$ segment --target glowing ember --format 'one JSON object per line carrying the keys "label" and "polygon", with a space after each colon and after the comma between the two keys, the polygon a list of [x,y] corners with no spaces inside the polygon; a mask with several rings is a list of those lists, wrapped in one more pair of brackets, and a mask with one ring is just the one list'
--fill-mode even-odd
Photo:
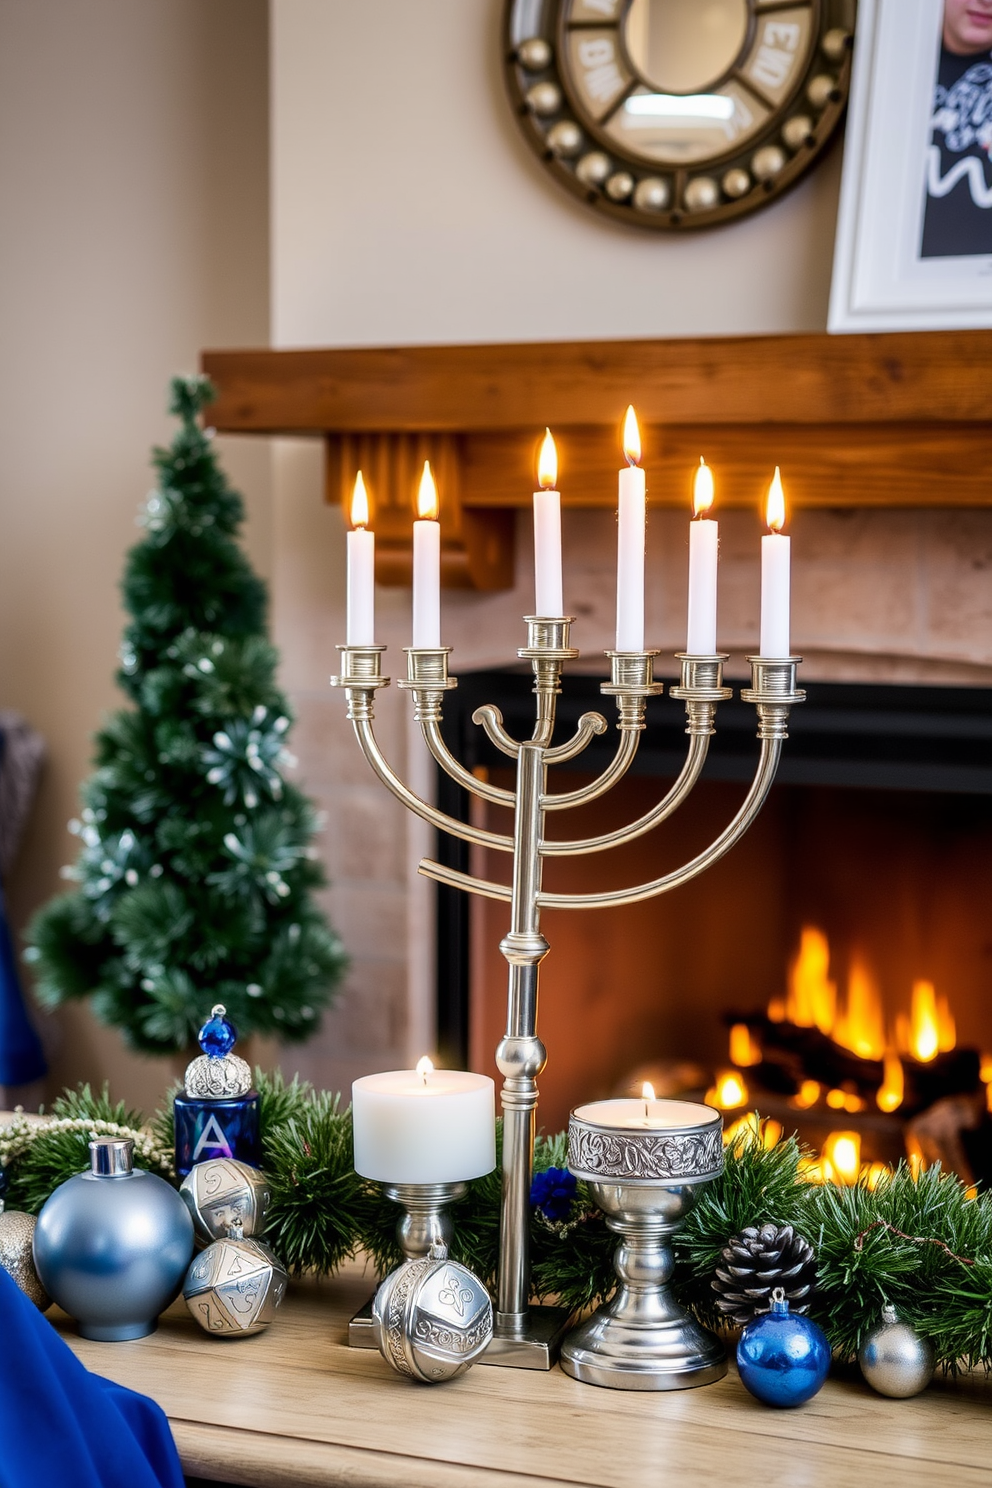
{"label": "glowing ember", "polygon": [[756,1065],[761,1062],[761,1050],[754,1041],[746,1024],[734,1024],[730,1030],[729,1058],[732,1064],[737,1067],[744,1068]]}
{"label": "glowing ember", "polygon": [[861,1139],[857,1132],[849,1131],[831,1132],[824,1145],[821,1156],[824,1179],[843,1185],[853,1185],[857,1183],[861,1169],[860,1155]]}
{"label": "glowing ember", "polygon": [[799,1091],[790,1099],[790,1105],[797,1109],[808,1109],[815,1105],[820,1097],[822,1087],[817,1080],[807,1079],[802,1081]]}
{"label": "glowing ember", "polygon": [[749,1098],[747,1088],[743,1078],[737,1070],[728,1070],[717,1073],[714,1087],[706,1093],[705,1102],[722,1110],[734,1110],[746,1104]]}
{"label": "glowing ember", "polygon": [[882,1112],[892,1112],[901,1105],[904,1097],[904,1074],[902,1062],[894,1050],[888,1049],[884,1055],[883,1074],[883,1082],[876,1095],[876,1104]]}

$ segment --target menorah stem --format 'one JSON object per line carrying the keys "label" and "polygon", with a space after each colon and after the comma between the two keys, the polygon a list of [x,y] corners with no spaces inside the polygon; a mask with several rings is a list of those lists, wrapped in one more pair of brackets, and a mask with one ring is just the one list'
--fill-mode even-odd
{"label": "menorah stem", "polygon": [[521,745],[518,757],[511,926],[500,948],[509,965],[506,1033],[496,1052],[496,1064],[504,1078],[501,1096],[503,1115],[503,1179],[501,1209],[501,1245],[497,1295],[497,1331],[510,1338],[521,1333],[527,1322],[530,1281],[529,1226],[536,1107],[538,1099],[537,1078],[546,1063],[546,1050],[536,1034],[539,965],[549,947],[540,931],[537,898],[540,891],[542,867],[538,847],[543,831],[542,797],[545,788],[546,768],[542,746],[532,740]]}

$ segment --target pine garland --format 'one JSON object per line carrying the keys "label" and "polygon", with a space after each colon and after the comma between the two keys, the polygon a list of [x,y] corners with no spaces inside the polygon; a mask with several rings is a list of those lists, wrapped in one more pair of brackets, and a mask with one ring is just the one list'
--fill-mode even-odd
{"label": "pine garland", "polygon": [[[903,1164],[874,1188],[811,1184],[802,1176],[800,1144],[791,1137],[766,1150],[759,1134],[752,1132],[728,1147],[724,1177],[705,1188],[676,1241],[676,1285],[682,1299],[705,1324],[721,1326],[710,1281],[721,1249],[745,1225],[791,1223],[817,1250],[818,1279],[811,1310],[840,1356],[851,1359],[889,1301],[907,1323],[933,1342],[938,1363],[950,1371],[967,1365],[992,1369],[992,1194],[975,1195],[956,1177],[933,1167],[916,1176]],[[381,1274],[401,1260],[395,1232],[400,1211],[377,1186],[361,1180],[352,1169],[351,1115],[337,1096],[255,1071],[261,1098],[263,1165],[274,1190],[266,1237],[294,1273],[332,1274],[347,1258],[364,1252]],[[172,1108],[170,1099],[146,1126],[139,1114],[84,1086],[57,1099],[49,1125],[31,1127],[23,1118],[0,1130],[0,1172],[8,1206],[36,1213],[57,1184],[87,1166],[86,1144],[92,1131],[116,1130],[136,1138],[135,1164],[171,1174]],[[534,1294],[580,1308],[607,1297],[614,1284],[612,1257],[617,1241],[581,1184],[558,1172],[565,1164],[566,1138],[563,1134],[537,1139],[534,1174],[551,1176],[534,1188],[555,1195],[532,1209],[531,1238]],[[469,1185],[469,1193],[455,1208],[454,1255],[493,1285],[498,1255],[500,1179],[498,1171]]]}

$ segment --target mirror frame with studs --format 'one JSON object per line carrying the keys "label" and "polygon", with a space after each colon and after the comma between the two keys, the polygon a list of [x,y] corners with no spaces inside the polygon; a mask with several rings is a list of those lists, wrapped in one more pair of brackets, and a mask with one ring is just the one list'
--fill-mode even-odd
{"label": "mirror frame with studs", "polygon": [[[705,92],[735,101],[730,123],[751,112],[750,125],[722,148],[685,164],[667,163],[633,151],[609,125],[632,94],[658,89],[635,67],[626,45],[625,24],[634,0],[505,0],[503,27],[504,73],[510,97],[525,137],[557,181],[594,210],[638,227],[666,231],[697,230],[748,214],[775,200],[811,169],[842,119],[849,91],[856,0],[745,0],[748,30],[735,60]],[[769,54],[784,51],[781,41],[805,32],[805,39],[793,49],[794,61]],[[583,72],[582,40],[591,60]]]}

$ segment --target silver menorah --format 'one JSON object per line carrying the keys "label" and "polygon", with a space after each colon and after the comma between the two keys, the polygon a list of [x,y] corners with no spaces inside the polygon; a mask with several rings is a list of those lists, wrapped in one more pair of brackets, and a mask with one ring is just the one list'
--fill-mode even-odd
{"label": "silver menorah", "polygon": [[544,859],[600,852],[634,840],[663,823],[692,792],[705,764],[718,704],[733,694],[723,683],[724,655],[677,655],[681,677],[669,695],[685,704],[689,742],[685,763],[671,788],[651,810],[626,827],[584,840],[555,840],[545,837],[546,814],[578,807],[607,793],[631,767],[645,723],[646,699],[665,693],[665,684],[654,680],[656,650],[608,652],[611,674],[600,690],[616,700],[620,738],[613,761],[597,779],[576,790],[548,793],[548,768],[572,760],[609,727],[603,715],[584,713],[571,740],[552,745],[563,665],[580,654],[568,644],[573,617],[526,617],[528,644],[517,653],[533,667],[536,720],[531,739],[518,741],[507,734],[499,708],[486,704],[472,715],[495,747],[516,763],[516,790],[505,789],[474,776],[453,757],[440,734],[444,693],[458,684],[448,673],[449,647],[407,648],[408,674],[398,685],[413,694],[414,717],[435,760],[459,785],[477,797],[513,811],[514,833],[505,835],[456,820],[418,797],[395,773],[381,751],[373,730],[375,692],[390,681],[381,671],[383,645],[341,645],[342,673],[330,681],[347,692],[348,712],[363,753],[377,776],[403,805],[440,830],[512,856],[512,884],[502,885],[423,859],[419,871],[442,884],[510,904],[511,924],[499,947],[509,966],[507,1024],[496,1052],[503,1115],[502,1196],[495,1335],[483,1362],[539,1369],[553,1366],[569,1319],[564,1309],[530,1306],[530,1197],[539,1077],[548,1058],[537,1032],[539,967],[550,947],[540,928],[542,909],[583,910],[635,902],[671,891],[706,871],[729,851],[755,821],[775,777],[791,707],[806,695],[795,686],[799,658],[749,657],[751,684],[740,696],[756,706],[760,754],[753,781],[736,816],[709,847],[681,867],[651,881],[628,888],[591,894],[551,894],[541,888]]}

